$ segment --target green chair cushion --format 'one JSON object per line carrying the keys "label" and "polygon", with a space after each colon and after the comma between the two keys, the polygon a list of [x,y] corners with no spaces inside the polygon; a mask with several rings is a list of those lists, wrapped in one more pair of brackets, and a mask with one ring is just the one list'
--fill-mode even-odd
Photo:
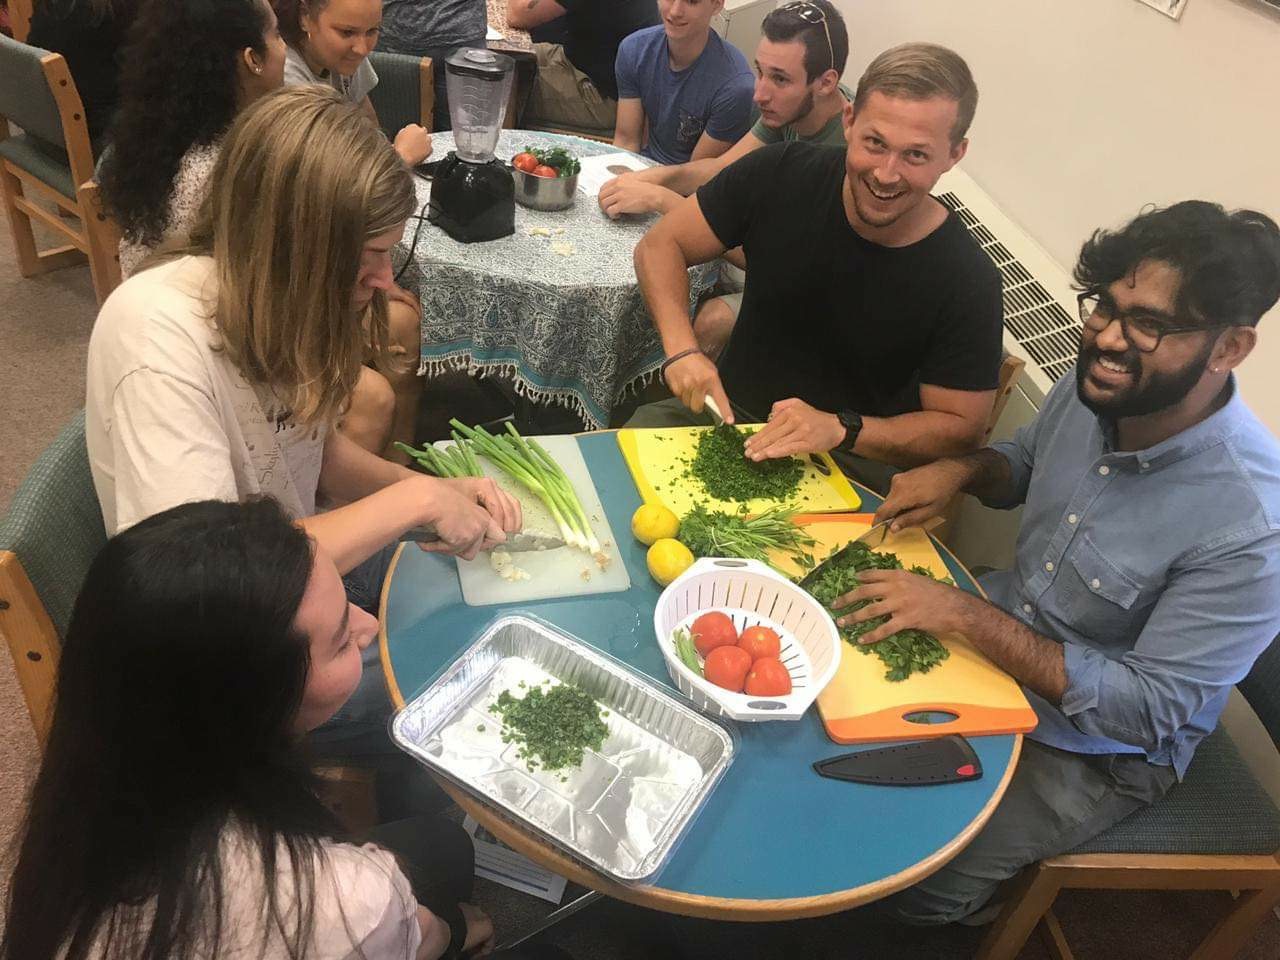
{"label": "green chair cushion", "polygon": [[5,117],[23,129],[59,146],[64,146],[61,118],[56,103],[45,76],[41,61],[50,51],[19,42],[0,33],[0,77],[4,78],[0,86],[0,116]]}
{"label": "green chair cushion", "polygon": [[16,553],[60,636],[65,635],[76,597],[92,561],[107,539],[86,450],[83,410],[78,412],[37,460],[16,493],[7,515],[0,522],[0,549]]}
{"label": "green chair cushion", "polygon": [[77,188],[65,159],[60,163],[53,154],[60,148],[42,142],[30,134],[23,133],[0,141],[0,156],[12,162],[17,166],[53,188],[69,199],[75,200]]}
{"label": "green chair cushion", "polygon": [[1258,784],[1227,733],[1219,727],[1200,744],[1182,782],[1174,784],[1160,801],[1131,815],[1102,834],[1069,852],[1073,854],[1115,853],[1237,855],[1272,854],[1280,849],[1280,813],[1264,789]]}
{"label": "green chair cushion", "polygon": [[370,101],[374,108],[381,127],[388,138],[393,140],[397,133],[407,125],[421,123],[422,110],[421,95],[421,57],[378,51],[370,54],[370,62],[378,76],[378,83],[370,93]]}

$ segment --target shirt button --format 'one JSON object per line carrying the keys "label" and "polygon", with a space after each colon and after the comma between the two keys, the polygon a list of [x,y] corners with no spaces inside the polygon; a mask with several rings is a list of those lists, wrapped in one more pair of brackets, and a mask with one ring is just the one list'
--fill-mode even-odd
{"label": "shirt button", "polygon": [[1147,462],[1140,462],[1140,470],[1147,470],[1151,465]]}
{"label": "shirt button", "polygon": [[1023,611],[1028,614],[1032,613],[1033,608],[1030,603],[1024,603],[1022,606]]}
{"label": "shirt button", "polygon": [[1068,523],[1073,525],[1078,522],[1078,516],[1074,513],[1068,515],[1067,519]]}
{"label": "shirt button", "polygon": [[1051,561],[1047,561],[1044,566],[1046,571],[1053,571],[1054,567],[1054,563]]}
{"label": "shirt button", "polygon": [[1106,465],[1101,465],[1098,469],[1099,475],[1103,476],[1107,476],[1110,471],[1109,467]]}
{"label": "shirt button", "polygon": [[1092,589],[1096,590],[1100,588],[1101,582],[1099,578],[1095,578],[1090,581],[1090,585]]}

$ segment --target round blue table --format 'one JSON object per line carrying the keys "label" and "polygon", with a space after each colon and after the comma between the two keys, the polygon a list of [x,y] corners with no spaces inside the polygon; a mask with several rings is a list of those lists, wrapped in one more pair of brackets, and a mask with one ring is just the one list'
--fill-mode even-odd
{"label": "round blue table", "polygon": [[[730,920],[778,920],[828,914],[879,899],[932,873],[963,849],[990,817],[1012,776],[1022,737],[1011,735],[971,738],[985,773],[978,781],[908,788],[847,783],[817,776],[811,763],[857,749],[828,740],[815,708],[799,721],[736,724],[740,745],[734,762],[652,886],[621,886],[535,839],[473,795],[446,783],[458,803],[502,841],[574,882],[617,899],[678,914]],[[627,564],[633,585],[627,592],[520,604],[518,609],[538,615],[670,687],[669,677],[652,631],[652,613],[661,590],[646,571],[644,547],[625,535],[640,499],[611,432],[579,436],[579,444],[616,536],[620,559]],[[454,560],[402,547],[383,588],[380,649],[391,696],[398,707],[433,679],[496,617],[515,611],[517,606],[470,607],[463,602]],[[959,585],[977,591],[970,574],[944,549],[941,553]],[[865,509],[874,509],[880,500],[862,488]]]}

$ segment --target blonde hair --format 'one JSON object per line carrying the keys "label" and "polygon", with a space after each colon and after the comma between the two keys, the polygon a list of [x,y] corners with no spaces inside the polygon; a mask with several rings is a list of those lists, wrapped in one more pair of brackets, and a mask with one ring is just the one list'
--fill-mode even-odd
{"label": "blonde hair", "polygon": [[352,394],[368,344],[380,363],[388,356],[387,305],[385,294],[379,290],[361,316],[351,305],[364,243],[402,224],[415,211],[416,199],[410,172],[372,120],[326,85],[301,85],[284,88],[257,101],[240,114],[225,138],[186,251],[213,256],[218,284],[211,316],[222,348],[248,380],[270,387],[300,424],[334,423]]}
{"label": "blonde hair", "polygon": [[958,105],[957,117],[951,132],[952,146],[963,140],[974,117],[978,101],[978,90],[967,63],[957,53],[940,45],[925,43],[907,43],[889,49],[875,58],[860,78],[853,103],[855,112],[862,108],[871,93],[879,91],[887,95],[919,100],[941,97],[956,101]]}

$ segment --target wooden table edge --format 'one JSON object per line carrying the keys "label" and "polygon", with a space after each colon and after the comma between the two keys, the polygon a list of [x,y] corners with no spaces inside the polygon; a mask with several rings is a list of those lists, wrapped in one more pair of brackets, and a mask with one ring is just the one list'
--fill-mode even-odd
{"label": "wooden table edge", "polygon": [[[579,885],[621,901],[667,912],[707,919],[768,922],[824,916],[878,900],[907,887],[935,872],[960,853],[987,823],[1004,794],[1016,768],[1023,741],[1023,735],[1016,733],[1012,753],[999,785],[972,821],[945,845],[930,856],[889,877],[845,891],[808,897],[773,899],[720,898],[689,894],[654,886],[626,886],[601,875],[546,844],[523,833],[521,828],[471,793],[432,770],[428,770],[460,807],[501,841],[532,860]],[[379,607],[379,655],[391,701],[398,711],[406,704],[391,663],[386,622],[387,599],[393,576],[406,544],[402,543],[396,550],[382,586]]]}

